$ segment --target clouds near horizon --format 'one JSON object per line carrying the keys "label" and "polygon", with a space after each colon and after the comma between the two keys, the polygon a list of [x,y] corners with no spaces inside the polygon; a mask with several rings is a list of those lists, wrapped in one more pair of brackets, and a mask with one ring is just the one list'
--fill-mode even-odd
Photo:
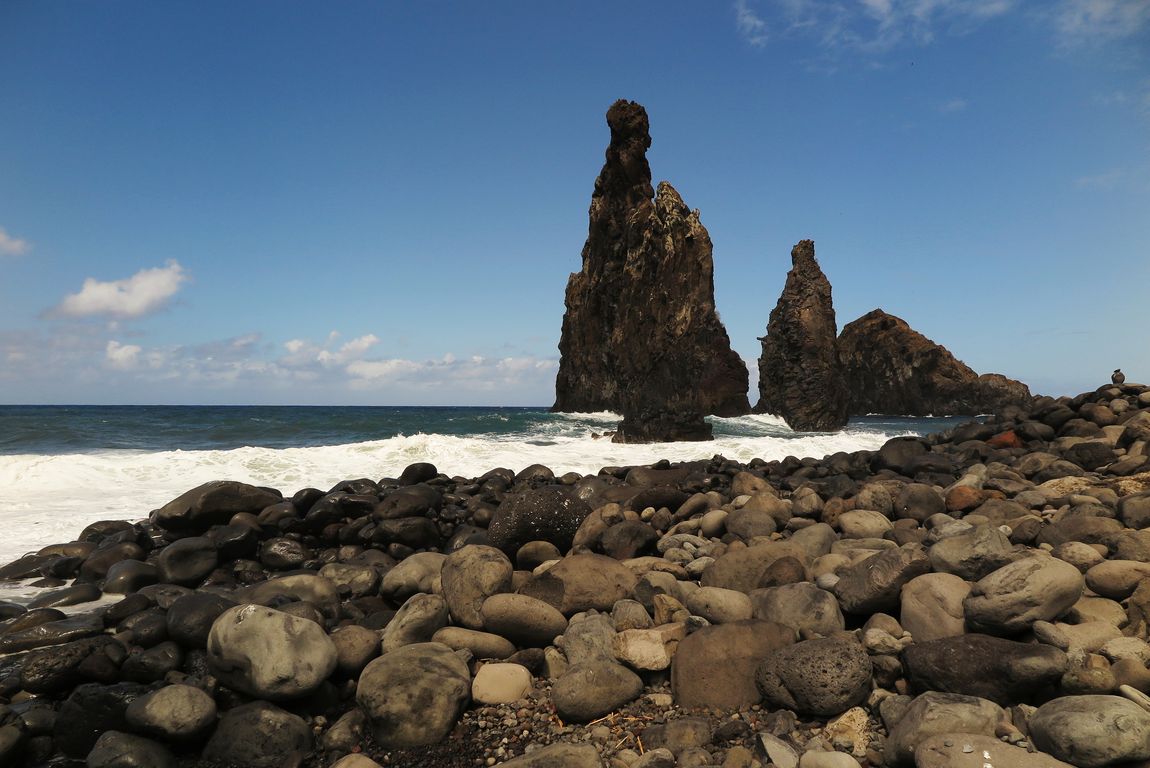
{"label": "clouds near horizon", "polygon": [[177,260],[169,260],[164,267],[142,269],[130,277],[111,281],[101,281],[91,277],[85,279],[80,291],[68,295],[51,311],[54,315],[80,318],[95,316],[106,316],[118,319],[129,319],[143,317],[164,308],[189,278]]}

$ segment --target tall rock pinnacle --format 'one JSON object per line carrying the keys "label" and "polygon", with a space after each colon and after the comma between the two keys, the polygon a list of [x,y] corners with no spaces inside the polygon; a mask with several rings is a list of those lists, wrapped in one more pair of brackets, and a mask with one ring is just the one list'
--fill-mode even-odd
{"label": "tall rock pinnacle", "polygon": [[582,271],[572,274],[567,285],[560,349],[561,359],[556,384],[555,412],[614,410],[625,415],[616,440],[631,442],[710,438],[710,427],[703,420],[704,414],[740,415],[748,412],[746,366],[732,348],[714,305],[712,245],[707,230],[671,185],[663,181],[654,192],[646,152],[651,143],[647,113],[641,105],[620,99],[606,113],[611,135],[604,165],[595,183],[589,211],[589,232],[582,254]]}
{"label": "tall rock pinnacle", "polygon": [[760,399],[755,411],[779,414],[796,431],[835,431],[845,426],[848,419],[848,391],[839,363],[836,344],[837,329],[830,284],[816,261],[813,240],[802,240],[791,251],[792,266],[779,301],[770,314],[766,336],[761,337],[762,353],[759,362],[760,376],[759,387]]}

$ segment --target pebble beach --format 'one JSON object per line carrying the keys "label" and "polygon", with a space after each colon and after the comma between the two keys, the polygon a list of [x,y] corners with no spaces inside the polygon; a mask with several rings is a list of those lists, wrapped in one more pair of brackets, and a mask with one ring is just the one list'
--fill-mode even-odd
{"label": "pebble beach", "polygon": [[275,488],[229,479],[208,480],[166,501],[145,520],[104,520],[0,567],[0,580],[37,589],[35,598],[0,603],[0,764],[15,766],[555,766],[776,768],[1150,766],[1150,536],[1150,388],[1125,382],[1068,398],[1045,398],[926,436],[894,436],[869,449],[770,460],[723,457],[606,467],[592,474],[536,465],[458,475],[427,461],[414,461],[396,477],[346,479],[326,488]]}

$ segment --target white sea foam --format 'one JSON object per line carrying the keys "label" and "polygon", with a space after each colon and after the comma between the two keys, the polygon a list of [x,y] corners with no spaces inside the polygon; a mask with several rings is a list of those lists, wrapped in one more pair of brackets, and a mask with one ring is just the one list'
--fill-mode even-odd
{"label": "white sea foam", "polygon": [[531,434],[462,437],[433,434],[418,434],[344,445],[276,449],[248,447],[229,450],[140,452],[110,451],[80,454],[0,456],[0,523],[5,529],[0,541],[0,564],[49,544],[72,540],[92,521],[112,519],[138,520],[184,491],[210,480],[228,479],[279,488],[287,496],[307,486],[325,489],[347,478],[396,476],[411,462],[430,461],[447,474],[473,478],[497,466],[517,471],[534,463],[546,464],[559,474],[566,472],[595,473],[603,466],[647,464],[661,459],[680,460],[705,459],[717,454],[745,462],[754,458],[777,459],[790,455],[819,457],[836,452],[878,448],[891,434],[858,428],[839,433],[790,436],[776,417],[758,416],[714,420],[720,433],[737,424],[744,436],[720,436],[712,442],[644,445],[620,445],[590,437],[596,423],[613,424],[614,414],[583,415],[580,423],[559,419]]}

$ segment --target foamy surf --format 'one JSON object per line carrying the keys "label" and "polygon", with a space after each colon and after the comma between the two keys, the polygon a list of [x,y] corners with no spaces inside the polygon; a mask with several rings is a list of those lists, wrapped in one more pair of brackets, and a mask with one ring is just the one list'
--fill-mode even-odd
{"label": "foamy surf", "polygon": [[535,463],[545,464],[557,472],[595,473],[604,466],[648,464],[665,458],[674,461],[706,459],[716,454],[744,462],[755,458],[780,459],[788,455],[821,457],[835,452],[878,448],[891,434],[862,428],[837,433],[795,435],[765,416],[716,420],[716,432],[730,432],[740,423],[745,434],[720,434],[713,442],[622,445],[591,437],[601,419],[604,426],[614,425],[614,414],[593,414],[599,418],[557,419],[530,433],[462,437],[436,434],[403,435],[381,440],[330,446],[189,451],[109,451],[55,455],[0,455],[1,519],[6,530],[0,545],[0,562],[6,562],[51,543],[73,540],[90,522],[111,519],[138,520],[184,491],[210,480],[229,479],[276,488],[289,495],[304,487],[328,488],[347,478],[396,476],[410,463],[428,460],[448,475],[473,477],[499,466],[517,471]]}

